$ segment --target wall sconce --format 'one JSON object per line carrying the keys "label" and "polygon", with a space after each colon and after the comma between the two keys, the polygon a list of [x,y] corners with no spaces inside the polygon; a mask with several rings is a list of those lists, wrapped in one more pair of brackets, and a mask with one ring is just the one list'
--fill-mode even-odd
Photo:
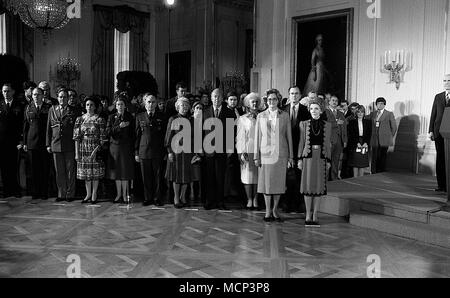
{"label": "wall sconce", "polygon": [[381,72],[389,74],[389,80],[388,84],[396,83],[396,89],[399,90],[401,81],[403,83],[404,74],[412,70],[412,53],[408,52],[404,50],[397,50],[393,56],[391,51],[386,51],[382,57],[382,62],[383,68],[382,66]]}

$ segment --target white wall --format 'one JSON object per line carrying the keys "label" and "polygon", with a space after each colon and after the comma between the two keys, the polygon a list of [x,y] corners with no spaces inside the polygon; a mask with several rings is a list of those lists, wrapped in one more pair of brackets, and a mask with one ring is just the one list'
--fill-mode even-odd
{"label": "white wall", "polygon": [[[259,87],[257,91],[261,92],[273,86],[285,93],[288,87],[292,84],[291,71],[292,18],[330,11],[350,8],[354,9],[353,45],[351,94],[348,99],[369,106],[379,96],[385,97],[388,102],[387,109],[393,110],[400,126],[394,153],[390,155],[390,165],[394,167],[415,170],[417,162],[420,171],[431,173],[434,169],[434,144],[425,139],[435,93],[443,92],[442,80],[443,74],[450,71],[450,43],[449,0],[381,0],[381,19],[370,19],[367,15],[368,3],[364,0],[335,1],[331,0],[302,1],[292,0],[258,0],[257,21],[256,71],[261,72],[260,81],[251,83]],[[381,57],[386,50],[396,50],[404,49],[413,53],[413,70],[407,72],[399,90],[393,85],[387,84],[388,76],[380,71]]]}

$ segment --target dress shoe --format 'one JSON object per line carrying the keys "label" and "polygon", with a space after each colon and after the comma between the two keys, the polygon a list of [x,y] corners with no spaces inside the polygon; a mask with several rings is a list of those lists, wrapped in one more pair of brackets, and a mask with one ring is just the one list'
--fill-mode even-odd
{"label": "dress shoe", "polygon": [[144,201],[143,204],[144,208],[145,207],[155,204],[151,201]]}
{"label": "dress shoe", "polygon": [[204,209],[208,211],[214,209],[211,205],[206,205],[205,204]]}
{"label": "dress shoe", "polygon": [[156,202],[155,200],[155,205],[159,207],[165,206],[163,205],[165,204],[161,201],[157,200]]}
{"label": "dress shoe", "polygon": [[285,221],[280,217],[273,217],[273,220],[279,223],[283,223]]}
{"label": "dress shoe", "polygon": [[91,203],[91,199],[90,198],[82,200],[82,202],[80,203],[85,204]]}
{"label": "dress shoe", "polygon": [[44,196],[39,199],[46,201],[44,200],[48,200],[48,197]]}
{"label": "dress shoe", "polygon": [[97,200],[93,201],[91,199],[91,205],[95,205],[99,202]]}
{"label": "dress shoe", "polygon": [[271,217],[264,217],[263,220],[264,222],[269,223],[273,221],[273,218]]}
{"label": "dress shoe", "polygon": [[225,211],[229,210],[224,203],[223,203],[219,205],[219,210],[225,210]]}
{"label": "dress shoe", "polygon": [[120,197],[112,202],[114,203],[112,204],[118,204],[122,202],[123,201],[122,197]]}
{"label": "dress shoe", "polygon": [[58,197],[55,201],[56,202],[62,202],[66,200],[63,198]]}
{"label": "dress shoe", "polygon": [[69,203],[74,201],[76,199],[74,198],[67,198],[66,201],[69,202]]}
{"label": "dress shoe", "polygon": [[183,207],[183,205],[181,204],[176,204],[173,206],[177,209],[182,209]]}

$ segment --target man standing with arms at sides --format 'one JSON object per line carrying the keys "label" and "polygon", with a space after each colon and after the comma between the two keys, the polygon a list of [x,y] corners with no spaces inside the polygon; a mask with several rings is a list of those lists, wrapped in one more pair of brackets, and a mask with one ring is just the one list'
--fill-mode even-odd
{"label": "man standing with arms at sides", "polygon": [[159,206],[163,206],[161,191],[161,181],[160,176],[164,175],[161,166],[165,153],[164,142],[167,125],[166,117],[163,113],[157,110],[157,100],[155,96],[148,93],[143,96],[146,112],[139,114],[136,118],[136,132],[135,155],[136,162],[140,163],[143,184],[144,186],[144,206],[149,206],[153,204]]}
{"label": "man standing with arms at sides", "polygon": [[43,81],[39,83],[38,87],[43,90],[44,94],[44,102],[51,105],[59,105],[59,101],[51,96],[51,88],[49,83],[45,81]]}
{"label": "man standing with arms at sides", "polygon": [[337,97],[333,95],[329,102],[329,106],[326,110],[326,114],[328,121],[332,124],[331,145],[331,173],[330,180],[333,181],[340,179],[340,169],[339,169],[341,157],[343,151],[347,146],[347,123],[344,114],[338,110],[339,101]]}
{"label": "man standing with arms at sides", "polygon": [[[312,117],[308,111],[308,108],[300,103],[301,95],[299,87],[294,86],[289,89],[289,97],[288,102],[290,103],[283,108],[289,115],[291,122],[294,156],[297,156],[298,149],[300,138],[300,122],[309,120]],[[287,191],[285,195],[284,210],[286,213],[295,212],[302,212],[304,201],[300,194],[301,172],[296,166],[295,168],[288,169],[287,182]],[[293,161],[297,164],[297,158]]]}
{"label": "man standing with arms at sides", "polygon": [[27,106],[25,113],[24,129],[23,133],[24,151],[28,153],[31,165],[32,187],[32,199],[37,199],[48,200],[49,171],[50,163],[50,156],[46,146],[46,133],[49,110],[50,110],[51,106],[43,102],[43,91],[36,87],[32,92],[32,97],[33,101]]}
{"label": "man standing with arms at sides", "polygon": [[[206,190],[206,195],[205,210],[210,210],[217,207],[223,210],[227,209],[224,202],[224,192],[225,176],[227,165],[226,139],[227,133],[234,133],[226,131],[226,119],[237,117],[225,106],[223,106],[223,98],[220,89],[214,89],[211,95],[212,105],[203,111],[203,121],[206,121],[212,118],[221,122],[222,126],[222,132],[218,127],[214,127],[216,138],[211,145],[215,146],[217,152],[206,152],[205,157],[205,172]],[[214,145],[218,142],[217,138],[222,138],[223,144],[220,148]],[[211,130],[204,131],[204,136],[206,137],[213,131]]]}
{"label": "man standing with arms at sides", "polygon": [[387,153],[390,146],[393,146],[393,139],[397,131],[397,124],[393,113],[389,111],[385,110],[386,104],[386,100],[381,97],[376,100],[377,111],[372,112],[370,118],[372,121],[372,138],[371,142],[372,150],[372,157],[371,168],[372,174],[382,173],[386,171],[386,165]]}
{"label": "man standing with arms at sides", "polygon": [[185,84],[183,82],[179,82],[176,86],[176,90],[177,96],[167,101],[165,109],[165,116],[169,119],[174,116],[178,114],[178,113],[175,108],[175,104],[179,98],[181,98],[185,97],[187,92],[187,88]]}
{"label": "man standing with arms at sides", "polygon": [[74,126],[77,117],[73,108],[68,105],[68,93],[66,89],[59,89],[57,95],[59,104],[51,107],[49,113],[47,124],[47,137],[46,144],[48,152],[53,154],[56,176],[56,181],[58,192],[57,202],[68,200],[69,202],[75,199],[75,179],[76,175],[75,156],[75,143],[73,139]]}
{"label": "man standing with arms at sides", "polygon": [[14,98],[15,91],[10,83],[5,83],[2,87],[2,98],[0,102],[0,171],[2,176],[3,190],[4,197],[21,197],[18,181],[17,169],[18,167],[18,150],[22,149],[23,145],[21,136],[23,132],[22,130],[23,126],[24,107],[23,103]]}
{"label": "man standing with arms at sides", "polygon": [[438,192],[447,192],[445,157],[445,143],[444,139],[440,134],[440,129],[442,122],[443,116],[445,109],[450,107],[450,74],[446,74],[443,81],[445,91],[441,93],[436,95],[433,106],[432,111],[430,122],[429,135],[431,140],[435,142],[436,150],[436,171],[438,187],[435,191]]}

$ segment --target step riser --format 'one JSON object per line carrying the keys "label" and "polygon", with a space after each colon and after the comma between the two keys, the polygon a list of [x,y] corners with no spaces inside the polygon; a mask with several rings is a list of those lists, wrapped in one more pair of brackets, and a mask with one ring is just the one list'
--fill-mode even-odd
{"label": "step riser", "polygon": [[450,216],[449,218],[447,213],[446,215],[448,216],[443,216],[439,215],[443,212],[438,212],[440,213],[432,214],[430,216],[430,225],[436,227],[442,228],[444,229],[448,229],[450,234]]}
{"label": "step riser", "polygon": [[391,222],[385,218],[381,218],[371,215],[352,214],[350,217],[350,224],[363,228],[371,229],[390,234],[435,245],[443,247],[450,248],[450,232],[442,231],[441,229],[437,230],[430,229],[431,225],[426,225],[422,228],[414,226],[410,226],[406,223],[396,222]]}
{"label": "step riser", "polygon": [[399,218],[411,221],[427,224],[429,223],[428,214],[426,213],[411,212],[407,210],[395,208],[396,207],[378,205],[362,203],[358,202],[353,202],[351,205],[351,213],[360,211],[364,211],[393,217]]}

